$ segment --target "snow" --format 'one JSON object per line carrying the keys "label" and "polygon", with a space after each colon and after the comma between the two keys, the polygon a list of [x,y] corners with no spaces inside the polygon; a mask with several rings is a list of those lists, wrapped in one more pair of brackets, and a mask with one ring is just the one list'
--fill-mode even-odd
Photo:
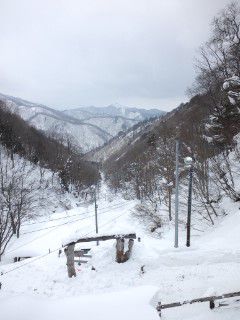
{"label": "snow", "polygon": [[240,85],[240,78],[237,76],[233,76],[229,78],[224,81],[223,85],[223,89],[225,90],[229,89],[229,88],[231,85],[238,86]]}
{"label": "snow", "polygon": [[[80,266],[76,264],[77,278],[68,279],[64,252],[58,258],[58,252],[65,238],[77,235],[89,236],[95,234],[94,204],[88,204],[84,207],[76,207],[68,211],[58,211],[48,217],[39,219],[36,224],[26,224],[23,230],[24,236],[11,242],[0,266],[0,271],[4,273],[0,278],[2,285],[0,292],[1,318],[5,320],[59,319],[63,320],[77,317],[87,320],[97,319],[112,320],[129,319],[152,320],[159,319],[155,308],[158,302],[167,303],[202,297],[213,293],[218,294],[239,291],[240,275],[239,271],[240,253],[239,247],[240,239],[240,214],[239,205],[226,198],[221,205],[228,215],[219,219],[215,226],[206,228],[204,233],[193,230],[190,249],[185,246],[186,232],[184,225],[180,225],[179,249],[173,248],[174,224],[165,229],[161,237],[154,236],[146,231],[145,226],[132,213],[137,200],[126,201],[119,196],[110,193],[104,184],[101,191],[102,196],[98,201],[99,234],[111,234],[115,232],[134,232],[141,238],[141,242],[135,241],[132,256],[126,263],[120,264],[115,263],[115,240],[103,241],[97,247],[95,242],[76,245],[76,248],[91,248],[89,262]],[[192,319],[201,320],[238,320],[240,316],[240,305],[233,299],[228,299],[230,306],[210,310],[208,303],[189,305],[162,311],[162,318],[166,320]],[[13,256],[32,255],[33,258],[12,264]],[[41,228],[46,230],[37,231]]]}
{"label": "snow", "polygon": [[[70,243],[75,242],[82,238],[92,238],[110,236],[115,236],[117,239],[117,236],[121,237],[125,235],[126,234],[133,234],[135,233],[134,230],[133,230],[129,228],[126,230],[126,228],[125,228],[121,230],[119,228],[115,228],[110,231],[112,232],[104,233],[89,233],[86,237],[83,233],[83,231],[76,230],[72,235],[72,233],[66,237],[62,239],[62,246],[65,246]],[[103,241],[105,241],[104,239]]]}
{"label": "snow", "polygon": [[[233,77],[226,79],[223,84],[223,89],[227,91],[228,91],[228,97],[231,104],[233,105],[237,104],[235,103],[240,100],[240,91],[239,93],[240,85],[240,78],[237,76],[233,76]],[[230,90],[231,89],[233,90]]]}
{"label": "snow", "polygon": [[150,305],[150,301],[157,288],[145,286],[131,289],[130,290],[99,295],[88,295],[51,301],[47,299],[38,299],[35,297],[16,297],[13,304],[12,299],[5,299],[1,303],[1,315],[2,319],[14,320],[18,319],[19,320],[48,320],[57,319],[66,320],[78,318],[82,319],[93,320],[97,319],[102,320],[120,320],[124,319],[129,320],[135,319],[142,320],[148,319],[157,320],[158,316],[154,310]]}

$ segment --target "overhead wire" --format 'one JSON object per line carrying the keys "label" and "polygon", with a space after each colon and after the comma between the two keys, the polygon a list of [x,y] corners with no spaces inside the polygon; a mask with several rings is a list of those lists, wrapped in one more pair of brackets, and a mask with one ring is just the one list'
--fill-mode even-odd
{"label": "overhead wire", "polygon": [[[53,226],[51,228],[55,228],[33,239],[28,242],[21,245],[16,248],[12,249],[5,253],[5,256],[27,245],[39,239],[44,237],[51,232],[57,229],[57,228],[63,226],[61,225],[66,225],[72,223],[77,222],[81,220],[86,220],[95,216],[95,214],[92,215],[87,217],[77,219],[73,221],[69,221],[65,223],[59,225]],[[37,232],[49,229],[50,227],[47,227],[49,228],[44,228],[36,230],[35,231]],[[113,211],[111,210],[113,209],[102,212],[99,213],[100,215],[108,212]],[[113,208],[115,209],[117,209],[124,206],[122,205],[117,207]],[[31,232],[27,232],[24,234],[30,233],[34,233],[30,231]]]}
{"label": "overhead wire", "polygon": [[[64,225],[73,223],[78,221],[83,220],[89,219],[89,217],[82,217],[84,218],[75,219],[77,220],[69,221],[65,222],[58,225],[51,226],[44,228],[39,229],[25,232],[21,233],[22,235],[32,233],[41,231],[54,228],[54,227],[58,227]],[[112,207],[111,210],[104,211],[102,212],[98,212],[99,215],[100,213],[100,215],[104,213],[106,213],[112,211]],[[116,206],[115,205],[114,209],[121,208],[119,207],[123,207],[127,204],[122,204],[124,205]],[[81,215],[85,215],[86,213],[86,212],[83,214],[79,214]],[[66,218],[71,218],[73,215],[68,217]],[[74,216],[76,216],[75,214]],[[95,216],[94,214],[93,216]],[[92,217],[91,215],[90,217]]]}
{"label": "overhead wire", "polygon": [[[49,252],[36,258],[21,265],[11,269],[4,272],[0,272],[1,277],[2,276],[9,273],[21,268],[43,258],[49,255],[58,251],[63,247],[59,247],[56,249],[50,251],[52,252]],[[116,220],[126,213],[126,212],[112,219],[101,226],[102,227]],[[91,233],[92,232],[88,232],[88,233],[83,236],[85,237]]]}
{"label": "overhead wire", "polygon": [[[22,224],[22,227],[38,224],[41,224],[42,223],[54,221],[61,220],[73,217],[75,216],[84,215],[87,213],[85,211],[84,213],[69,215],[68,215],[64,217],[57,218],[45,220],[32,222],[24,224]],[[104,209],[114,207],[118,205],[119,204],[124,204],[124,202],[119,202],[121,203],[114,204],[114,205],[101,208],[101,210]],[[93,204],[92,202],[91,204]]]}

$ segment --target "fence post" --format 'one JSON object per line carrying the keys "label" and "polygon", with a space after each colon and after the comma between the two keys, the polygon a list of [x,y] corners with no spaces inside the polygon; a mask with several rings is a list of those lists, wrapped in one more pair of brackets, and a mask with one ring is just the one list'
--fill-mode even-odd
{"label": "fence post", "polygon": [[161,302],[158,302],[157,308],[156,308],[158,312],[160,319],[161,317]]}
{"label": "fence post", "polygon": [[215,307],[215,305],[214,300],[210,300],[210,309],[214,309]]}

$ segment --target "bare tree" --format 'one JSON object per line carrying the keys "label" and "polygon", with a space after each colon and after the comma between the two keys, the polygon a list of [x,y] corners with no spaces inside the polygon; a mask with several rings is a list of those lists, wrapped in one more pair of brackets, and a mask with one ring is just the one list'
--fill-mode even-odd
{"label": "bare tree", "polygon": [[[1,203],[0,206],[0,260],[1,262],[1,257],[3,253],[4,253],[7,246],[13,235],[13,232],[10,219],[10,215],[8,210],[6,210],[5,206]],[[1,197],[0,196],[0,201],[1,201]]]}
{"label": "bare tree", "polygon": [[13,158],[7,156],[7,154],[2,152],[0,162],[0,187],[1,203],[4,212],[7,212],[7,217],[11,224],[12,233],[18,237],[19,237],[20,229],[22,222],[29,218],[31,219],[33,210],[39,200],[40,195],[38,192],[40,188],[40,183],[35,179],[35,175],[36,168],[31,164],[25,160],[15,155]]}
{"label": "bare tree", "polygon": [[238,2],[232,2],[221,11],[218,16],[215,17],[212,22],[212,34],[209,40],[202,46],[201,46],[199,51],[200,55],[196,63],[197,75],[195,84],[192,89],[192,93],[209,93],[215,105],[219,100],[219,95],[221,95],[221,87],[224,79],[231,77],[233,75],[240,76],[240,8]]}
{"label": "bare tree", "polygon": [[233,151],[231,154],[224,152],[213,158],[213,168],[215,175],[216,183],[220,190],[221,190],[227,195],[235,202],[240,201],[240,189],[239,191],[236,185],[237,178],[240,178],[239,167],[240,169],[239,162],[235,162],[233,158],[232,159],[234,152],[237,158],[237,154]]}

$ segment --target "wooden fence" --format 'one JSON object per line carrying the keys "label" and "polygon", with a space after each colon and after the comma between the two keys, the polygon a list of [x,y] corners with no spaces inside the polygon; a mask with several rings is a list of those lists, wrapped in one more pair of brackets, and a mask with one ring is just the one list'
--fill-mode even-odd
{"label": "wooden fence", "polygon": [[161,302],[158,303],[157,308],[158,313],[159,311],[159,315],[161,318],[161,311],[164,309],[179,307],[186,304],[192,304],[202,302],[209,302],[210,308],[210,309],[214,309],[215,307],[215,300],[219,300],[233,297],[240,296],[240,292],[232,292],[234,293],[229,293],[217,296],[210,296],[199,298],[198,298],[191,300],[186,300],[181,302],[177,302],[166,304],[161,304]]}

